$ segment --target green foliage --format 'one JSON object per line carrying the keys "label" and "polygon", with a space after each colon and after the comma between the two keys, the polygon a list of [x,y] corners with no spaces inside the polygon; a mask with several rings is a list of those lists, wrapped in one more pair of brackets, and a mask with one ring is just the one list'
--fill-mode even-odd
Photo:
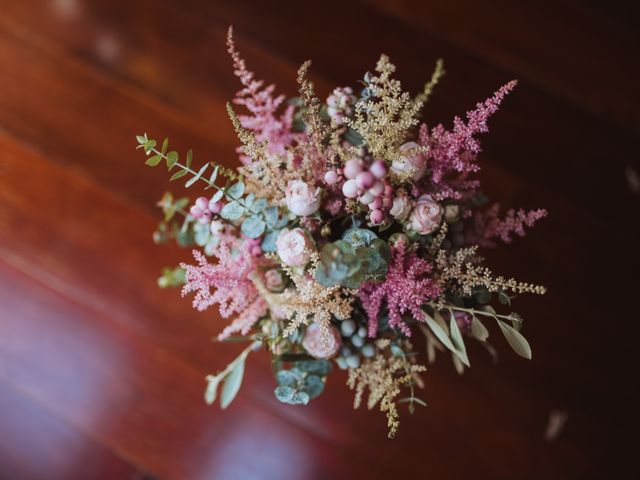
{"label": "green foliage", "polygon": [[387,271],[387,266],[391,256],[390,248],[386,242],[378,238],[374,232],[366,229],[352,228],[345,232],[342,239],[335,242],[325,244],[320,253],[320,262],[316,270],[315,279],[324,286],[341,285],[347,288],[357,288],[366,281],[383,279]]}
{"label": "green foliage", "polygon": [[165,288],[178,287],[184,285],[185,281],[185,270],[180,267],[170,268],[167,267],[163,268],[161,276],[158,279],[158,286],[161,288]]}
{"label": "green foliage", "polygon": [[276,398],[283,403],[292,404],[301,404],[305,405],[312,399],[320,395],[324,389],[326,378],[331,369],[331,363],[326,360],[308,359],[294,362],[294,367],[290,369],[281,369],[276,372],[276,379],[278,386],[274,391]]}
{"label": "green foliage", "polygon": [[216,401],[218,394],[218,388],[222,383],[222,388],[220,394],[220,405],[222,409],[227,408],[236,396],[241,386],[244,374],[245,365],[246,359],[250,352],[258,349],[262,344],[260,340],[255,340],[234,360],[221,372],[216,375],[210,375],[206,378],[208,383],[204,394],[206,403],[210,405]]}

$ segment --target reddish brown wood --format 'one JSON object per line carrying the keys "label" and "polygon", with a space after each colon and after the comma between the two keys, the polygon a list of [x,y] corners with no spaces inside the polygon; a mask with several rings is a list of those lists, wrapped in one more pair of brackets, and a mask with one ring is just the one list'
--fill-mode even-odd
{"label": "reddish brown wood", "polygon": [[[619,98],[638,99],[623,81],[616,92],[607,92],[601,76],[573,94],[565,92],[573,74],[560,63],[551,75],[543,59],[550,46],[536,49],[530,71],[517,62],[503,63],[503,51],[472,44],[451,24],[447,43],[417,21],[396,20],[363,4],[331,3],[303,16],[299,7],[282,1],[268,8],[249,2],[216,3],[188,0],[182,5],[162,0],[80,2],[24,0],[0,3],[0,262],[0,421],[0,469],[0,478],[42,477],[37,462],[50,466],[51,478],[73,465],[73,459],[43,441],[27,452],[20,446],[34,436],[37,423],[56,444],[85,445],[95,468],[79,476],[125,478],[137,469],[168,478],[425,478],[582,478],[625,473],[633,382],[628,379],[638,331],[633,300],[637,283],[632,275],[640,265],[634,245],[639,200],[624,188],[623,166],[636,161],[633,127],[622,129],[606,119],[626,122]],[[518,310],[527,316],[526,332],[534,347],[534,361],[526,364],[501,347],[502,361],[496,368],[478,348],[472,351],[473,370],[459,379],[443,357],[427,374],[428,409],[403,415],[399,439],[386,441],[384,419],[376,412],[351,412],[351,397],[340,374],[333,377],[325,395],[305,409],[288,408],[274,400],[267,355],[255,355],[239,400],[225,413],[202,405],[203,377],[234,357],[238,345],[212,345],[210,339],[222,326],[216,314],[198,314],[173,291],[158,291],[154,281],[160,266],[189,258],[188,252],[153,246],[149,238],[155,222],[154,201],[167,186],[164,172],[145,169],[132,137],[143,130],[170,137],[180,149],[194,147],[197,157],[233,162],[236,141],[223,109],[237,87],[223,48],[226,25],[235,23],[239,43],[253,68],[289,92],[295,92],[295,69],[301,60],[313,56],[315,85],[325,94],[334,82],[352,82],[384,49],[398,61],[400,77],[416,89],[437,56],[444,55],[450,72],[430,107],[428,119],[444,119],[468,107],[514,74],[528,78],[491,124],[494,134],[488,137],[483,178],[490,194],[509,205],[546,206],[553,214],[523,242],[488,254],[496,270],[549,285],[550,293],[542,299],[519,299]],[[541,438],[550,410],[568,410],[566,431],[551,444]],[[589,35],[599,23],[580,10],[573,21],[579,35]],[[532,34],[504,28],[495,34],[532,46]]]}

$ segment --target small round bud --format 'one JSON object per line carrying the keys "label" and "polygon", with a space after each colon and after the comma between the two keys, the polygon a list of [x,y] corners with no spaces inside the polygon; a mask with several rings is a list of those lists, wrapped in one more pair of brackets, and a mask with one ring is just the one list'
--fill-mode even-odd
{"label": "small round bud", "polygon": [[380,160],[375,160],[371,165],[369,169],[369,170],[376,178],[380,179],[384,178],[387,174],[387,166],[384,161]]}
{"label": "small round bud", "polygon": [[375,177],[369,172],[360,172],[356,177],[357,184],[359,188],[363,189],[367,189],[373,186],[375,181]]}
{"label": "small round bud", "polygon": [[346,370],[348,367],[346,359],[343,357],[338,357],[335,359],[338,366],[341,370]]}
{"label": "small round bud", "polygon": [[381,224],[384,219],[384,215],[382,211],[378,209],[371,211],[370,218],[371,222],[376,225]]}
{"label": "small round bud", "polygon": [[369,208],[372,210],[381,208],[383,204],[383,202],[382,198],[378,197],[374,199],[374,201],[369,204]]}
{"label": "small round bud", "polygon": [[329,185],[333,185],[334,184],[338,181],[339,177],[337,172],[333,170],[330,170],[325,173],[324,178],[325,182]]}
{"label": "small round bud", "polygon": [[345,197],[350,198],[356,198],[358,194],[358,187],[356,181],[357,180],[351,179],[349,180],[348,180],[343,184],[342,191]]}
{"label": "small round bud", "polygon": [[369,190],[370,194],[371,192],[375,197],[382,195],[384,191],[384,184],[380,181],[376,181],[373,185]]}
{"label": "small round bud", "polygon": [[369,343],[368,343],[361,348],[361,352],[364,357],[370,358],[374,356],[375,354],[375,348],[373,344]]}
{"label": "small round bud", "polygon": [[357,335],[353,335],[351,338],[351,343],[357,348],[359,348],[363,346],[365,341],[364,340],[363,338]]}
{"label": "small round bud", "polygon": [[359,159],[355,158],[352,158],[345,163],[344,170],[344,174],[346,178],[351,179],[355,179],[357,175],[363,171],[363,168]]}
{"label": "small round bud", "polygon": [[362,326],[358,329],[357,334],[357,335],[363,338],[365,338],[367,334],[367,329],[363,326]]}
{"label": "small round bud", "polygon": [[195,202],[195,206],[196,206],[202,210],[204,210],[208,209],[209,201],[210,200],[205,197],[198,197]]}
{"label": "small round bud", "polygon": [[359,356],[355,355],[352,355],[346,358],[346,362],[349,368],[358,368],[360,364],[360,360]]}
{"label": "small round bud", "polygon": [[352,320],[346,320],[341,323],[340,329],[343,336],[347,337],[351,337],[356,330],[356,325],[354,321]]}
{"label": "small round bud", "polygon": [[367,205],[374,201],[374,197],[371,193],[367,192],[366,192],[362,195],[361,195],[359,199],[362,204]]}
{"label": "small round bud", "polygon": [[214,202],[210,200],[208,204],[208,209],[214,214],[219,214],[222,209],[223,205],[221,201],[218,201]]}

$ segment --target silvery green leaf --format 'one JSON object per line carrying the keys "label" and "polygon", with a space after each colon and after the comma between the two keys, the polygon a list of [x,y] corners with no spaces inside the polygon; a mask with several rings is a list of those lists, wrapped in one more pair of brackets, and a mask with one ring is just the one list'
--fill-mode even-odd
{"label": "silvery green leaf", "polygon": [[264,198],[258,198],[255,202],[253,206],[253,209],[256,213],[261,212],[268,206],[268,201]]}
{"label": "silvery green leaf", "polygon": [[527,340],[515,329],[506,323],[498,319],[497,320],[498,324],[507,341],[514,351],[521,356],[528,359],[532,359],[532,354],[530,346]]}
{"label": "silvery green leaf", "polygon": [[242,216],[244,212],[244,207],[237,201],[232,201],[224,206],[221,211],[220,214],[222,218],[231,221],[236,220]]}
{"label": "silvery green leaf", "polygon": [[251,210],[253,204],[254,204],[255,199],[255,195],[254,193],[250,193],[245,197],[244,202],[244,206],[249,210]]}
{"label": "silvery green leaf", "polygon": [[283,215],[277,222],[273,227],[275,229],[281,229],[285,227],[288,223],[289,221],[286,215]]}
{"label": "silvery green leaf", "polygon": [[220,189],[221,190],[216,191],[211,200],[215,203],[221,200],[224,194],[224,190]]}
{"label": "silvery green leaf", "polygon": [[211,184],[215,183],[216,180],[218,175],[219,169],[218,165],[217,167],[216,165],[209,179],[209,181]]}
{"label": "silvery green leaf", "polygon": [[170,179],[170,181],[173,181],[178,179],[186,175],[187,173],[187,171],[182,169],[174,173]]}
{"label": "silvery green leaf", "polygon": [[460,358],[459,357],[455,352],[452,352],[451,355],[452,361],[456,371],[460,376],[464,373],[464,365]]}
{"label": "silvery green leaf", "polygon": [[243,234],[250,238],[257,238],[261,236],[264,232],[266,227],[265,223],[259,215],[252,215],[244,220],[241,226],[241,230]]}
{"label": "silvery green leaf", "polygon": [[470,365],[463,338],[456,321],[452,312],[449,326],[451,334],[451,339],[452,343],[455,348],[455,353],[463,364],[469,367]]}
{"label": "silvery green leaf", "polygon": [[278,208],[274,206],[265,209],[264,212],[265,219],[267,223],[268,226],[271,227],[278,221]]}
{"label": "silvery green leaf", "polygon": [[334,279],[327,275],[326,270],[323,265],[320,264],[316,269],[315,274],[315,280],[319,283],[324,286],[331,286],[335,285],[340,282],[334,280]]}
{"label": "silvery green leaf", "polygon": [[209,375],[207,378],[208,383],[204,395],[205,401],[209,406],[215,402],[217,395],[217,389],[221,378]]}
{"label": "silvery green leaf", "polygon": [[295,389],[288,386],[278,386],[274,391],[276,398],[281,402],[286,403],[290,403],[291,400],[296,392]]}
{"label": "silvery green leaf", "polygon": [[167,139],[166,137],[163,141],[161,148],[161,152],[163,155],[167,152],[169,141],[168,137]]}
{"label": "silvery green leaf", "polygon": [[151,139],[146,141],[143,148],[144,148],[145,153],[149,154],[151,151],[156,145],[156,141]]}
{"label": "silvery green leaf", "polygon": [[294,394],[288,403],[295,404],[293,405],[298,404],[307,405],[310,399],[309,395],[305,392],[303,391],[299,391]]}
{"label": "silvery green leaf", "polygon": [[243,194],[245,189],[245,186],[243,182],[238,182],[226,188],[225,192],[228,197],[233,200],[236,200],[242,197]]}
{"label": "silvery green leaf", "polygon": [[299,361],[295,363],[296,367],[301,371],[316,375],[322,376],[326,376],[331,370],[331,363],[327,360],[320,359],[316,360],[305,360]]}
{"label": "silvery green leaf", "polygon": [[146,134],[142,135],[136,135],[136,139],[139,144],[143,145],[146,143],[147,139],[147,138]]}
{"label": "silvery green leaf", "polygon": [[[176,151],[172,151],[167,154],[167,165],[168,169],[170,169],[174,167],[177,162],[179,158],[179,156],[177,152]],[[185,173],[186,175],[186,170]]]}
{"label": "silvery green leaf", "polygon": [[194,240],[197,245],[202,247],[206,245],[209,239],[210,235],[210,229],[209,224],[203,224],[196,222],[193,227],[194,235]]}
{"label": "silvery green leaf", "polygon": [[372,231],[367,229],[357,228],[351,228],[344,232],[342,239],[346,241],[355,248],[369,245],[374,239],[378,238],[376,234]]}
{"label": "silvery green leaf", "polygon": [[276,246],[276,242],[280,232],[278,231],[271,231],[265,236],[262,242],[261,247],[264,252],[275,252],[277,248]]}
{"label": "silvery green leaf", "polygon": [[209,165],[208,163],[201,168],[197,174],[185,183],[185,187],[189,188],[192,185],[198,180],[202,177],[203,173],[205,172]]}
{"label": "silvery green leaf", "polygon": [[315,398],[321,394],[324,388],[324,383],[320,377],[316,375],[308,375],[304,381],[304,392],[307,393],[310,399]]}
{"label": "silvery green leaf", "polygon": [[244,372],[245,361],[245,357],[239,357],[235,362],[234,366],[230,373],[225,378],[221,393],[220,404],[222,409],[226,409],[233,400],[239,391],[242,381]]}
{"label": "silvery green leaf", "polygon": [[160,155],[154,155],[146,160],[145,163],[147,165],[153,167],[157,166],[162,160],[162,156]]}
{"label": "silvery green leaf", "polygon": [[471,328],[471,332],[474,337],[483,343],[489,336],[489,331],[475,315],[472,317]]}
{"label": "silvery green leaf", "polygon": [[425,312],[422,312],[425,314],[425,318],[429,327],[432,331],[436,337],[445,347],[454,352],[457,351],[456,350],[450,339],[448,335],[441,325],[429,315]]}
{"label": "silvery green leaf", "polygon": [[280,386],[285,386],[295,388],[300,380],[301,380],[301,376],[299,372],[295,372],[291,370],[279,370],[276,375],[276,380]]}

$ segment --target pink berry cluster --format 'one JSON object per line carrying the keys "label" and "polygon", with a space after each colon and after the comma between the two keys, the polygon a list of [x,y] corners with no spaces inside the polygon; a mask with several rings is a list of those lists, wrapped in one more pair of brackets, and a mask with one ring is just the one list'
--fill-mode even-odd
{"label": "pink berry cluster", "polygon": [[219,214],[224,204],[220,201],[213,202],[213,199],[209,199],[203,196],[197,198],[194,204],[190,208],[189,212],[199,223],[204,224],[211,223],[214,214]]}
{"label": "pink berry cluster", "polygon": [[387,180],[388,170],[386,163],[381,160],[374,160],[368,166],[361,158],[352,158],[346,162],[343,169],[329,170],[325,175],[324,180],[329,185],[338,185],[342,182],[341,191],[345,198],[357,200],[370,208],[369,219],[373,225],[380,225],[385,220],[385,213],[393,206],[394,189]]}

